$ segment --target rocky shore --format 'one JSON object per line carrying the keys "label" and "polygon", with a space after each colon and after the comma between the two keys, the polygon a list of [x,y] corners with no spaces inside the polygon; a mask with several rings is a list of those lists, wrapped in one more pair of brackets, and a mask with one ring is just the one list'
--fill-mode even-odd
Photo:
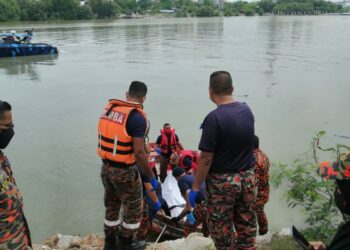
{"label": "rocky shore", "polygon": [[[93,234],[88,235],[84,237],[67,235],[58,234],[50,237],[42,244],[34,244],[33,249],[38,250],[102,250],[104,243],[104,234]],[[157,244],[150,242],[145,250],[175,250],[179,249],[188,250],[216,250],[213,241],[209,238],[205,238],[199,233],[194,233],[185,238],[169,241],[164,241]],[[275,237],[279,238],[288,237],[290,236],[290,230],[286,228],[277,233],[269,233],[266,235],[257,237],[257,243],[258,249],[270,249],[265,247],[270,244],[271,240]]]}

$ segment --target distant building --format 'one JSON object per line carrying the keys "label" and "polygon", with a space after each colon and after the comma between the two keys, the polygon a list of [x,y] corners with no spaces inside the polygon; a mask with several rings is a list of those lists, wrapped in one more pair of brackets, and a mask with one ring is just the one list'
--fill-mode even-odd
{"label": "distant building", "polygon": [[340,5],[343,7],[350,7],[350,0],[344,0],[336,3]]}
{"label": "distant building", "polygon": [[176,12],[176,10],[172,9],[162,9],[161,8],[160,13],[163,13],[172,14]]}

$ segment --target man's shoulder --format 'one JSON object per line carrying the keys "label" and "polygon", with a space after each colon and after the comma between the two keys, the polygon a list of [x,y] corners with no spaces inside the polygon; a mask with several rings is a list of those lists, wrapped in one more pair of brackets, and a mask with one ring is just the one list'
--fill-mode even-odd
{"label": "man's shoulder", "polygon": [[184,175],[186,176],[181,177],[178,183],[179,186],[182,191],[185,191],[185,189],[188,190],[186,189],[191,189],[194,179],[188,178],[189,175]]}
{"label": "man's shoulder", "polygon": [[129,115],[129,119],[131,118],[138,119],[142,120],[146,122],[146,119],[144,115],[139,111],[137,109],[133,109],[130,113]]}
{"label": "man's shoulder", "polygon": [[193,175],[189,175],[187,174],[180,178],[180,181],[190,183],[191,183],[191,185],[194,180],[194,176]]}
{"label": "man's shoulder", "polygon": [[135,109],[130,113],[130,114],[127,121],[127,126],[143,126],[147,125],[146,119],[140,112]]}
{"label": "man's shoulder", "polygon": [[249,106],[246,102],[241,102],[235,101],[237,102],[233,102],[231,106],[233,109],[240,110],[245,110],[250,112],[251,110]]}
{"label": "man's shoulder", "polygon": [[204,117],[204,121],[203,123],[209,122],[210,123],[215,122],[217,119],[217,117],[220,112],[218,109],[215,109],[211,111],[206,115],[205,119]]}
{"label": "man's shoulder", "polygon": [[227,104],[220,106],[219,106],[215,109],[209,112],[205,118],[205,120],[219,119],[219,118],[223,116],[220,114],[227,114],[227,110],[237,110],[241,111],[242,110],[246,110],[247,112],[251,112],[251,110],[247,103],[243,102],[232,102],[234,103]]}
{"label": "man's shoulder", "polygon": [[157,138],[156,143],[159,144],[160,144],[162,139],[162,135],[159,135]]}
{"label": "man's shoulder", "polygon": [[207,114],[206,118],[209,117],[216,117],[219,112],[220,114],[220,110],[221,109],[217,108],[211,111]]}
{"label": "man's shoulder", "polygon": [[2,152],[0,154],[0,164],[4,164],[5,162],[5,166],[6,166],[10,167],[10,163],[9,160],[6,155]]}
{"label": "man's shoulder", "polygon": [[128,134],[133,137],[143,137],[145,133],[147,126],[147,122],[144,116],[139,112],[135,110],[133,110],[130,114],[127,119],[126,125],[126,129]]}
{"label": "man's shoulder", "polygon": [[262,156],[264,158],[268,158],[267,155],[263,150],[259,149],[258,150],[258,154]]}
{"label": "man's shoulder", "polygon": [[264,166],[269,165],[269,160],[266,154],[260,149],[255,149],[253,153],[255,158],[256,164],[257,162],[256,167],[266,167]]}

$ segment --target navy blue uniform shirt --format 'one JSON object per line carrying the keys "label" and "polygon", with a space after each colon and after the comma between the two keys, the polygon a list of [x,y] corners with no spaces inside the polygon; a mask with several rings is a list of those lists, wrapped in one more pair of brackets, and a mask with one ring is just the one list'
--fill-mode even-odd
{"label": "navy blue uniform shirt", "polygon": [[145,136],[145,132],[147,127],[147,123],[143,115],[138,112],[137,110],[133,110],[129,115],[126,125],[126,129],[129,136],[130,135],[132,137],[136,137],[141,138]]}
{"label": "navy blue uniform shirt", "polygon": [[250,109],[246,103],[236,102],[221,105],[207,115],[202,126],[202,134],[199,146],[201,151],[214,153],[214,158],[209,173],[234,173],[252,168],[254,163],[253,149],[254,129],[254,117]]}
{"label": "navy blue uniform shirt", "polygon": [[[186,192],[191,190],[195,177],[192,175],[184,175],[179,179],[178,184],[180,191],[183,197],[185,197]],[[198,195],[196,201],[196,203],[200,203],[201,201],[205,200],[205,186],[204,182],[203,182],[200,187]]]}

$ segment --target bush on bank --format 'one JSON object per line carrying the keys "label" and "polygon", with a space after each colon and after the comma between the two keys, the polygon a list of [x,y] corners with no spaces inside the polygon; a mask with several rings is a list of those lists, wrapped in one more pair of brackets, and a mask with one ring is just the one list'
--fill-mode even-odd
{"label": "bush on bank", "polygon": [[321,151],[325,151],[330,152],[329,161],[334,161],[340,157],[340,154],[347,152],[350,148],[350,146],[338,144],[334,147],[323,149],[320,145],[320,139],[325,135],[325,131],[321,131],[316,134],[312,140],[310,149],[302,158],[295,160],[293,164],[289,165],[285,164],[280,164],[274,168],[271,174],[271,182],[275,187],[279,187],[282,183],[287,186],[284,194],[284,198],[290,208],[299,207],[305,215],[306,229],[303,231],[309,240],[321,240],[327,243],[332,239],[341,222],[348,220],[345,216],[341,214],[334,201],[334,196],[335,184],[333,180],[326,180],[322,178],[316,173],[319,166],[319,155]]}

